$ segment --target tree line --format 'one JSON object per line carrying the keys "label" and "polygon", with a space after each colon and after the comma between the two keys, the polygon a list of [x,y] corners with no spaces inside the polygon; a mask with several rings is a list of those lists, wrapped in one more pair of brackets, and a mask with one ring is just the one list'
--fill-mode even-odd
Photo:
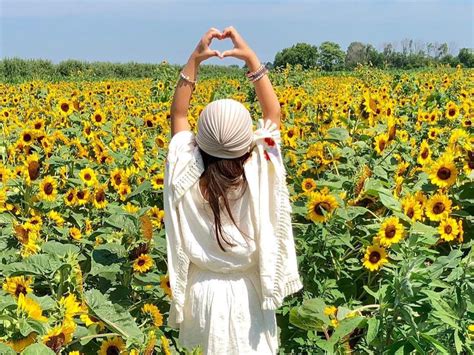
{"label": "tree line", "polygon": [[[447,44],[430,43],[424,44],[410,40],[403,40],[401,50],[397,51],[393,44],[386,44],[382,51],[377,51],[372,45],[359,42],[352,42],[344,52],[338,43],[327,41],[323,42],[318,46],[301,42],[280,51],[276,54],[273,62],[266,62],[267,66],[271,68],[280,68],[288,65],[301,65],[303,69],[318,69],[322,71],[349,71],[354,69],[359,65],[367,65],[383,69],[411,69],[435,66],[441,64],[454,67],[460,64],[465,68],[474,68],[474,54],[472,48],[462,48],[456,56],[451,55]],[[167,67],[175,72],[181,69],[182,65],[170,64],[165,61],[161,63],[135,63],[88,62],[71,59],[54,64],[49,60],[39,59],[23,59],[16,57],[0,59],[0,82],[19,82],[38,79],[57,81],[66,80],[101,80],[107,78],[142,78],[157,77]],[[242,69],[248,70],[245,65],[241,68],[235,64],[226,66],[203,64],[200,70],[200,78],[224,74],[233,77],[241,75]]]}
{"label": "tree line", "polygon": [[472,48],[462,48],[456,56],[450,55],[447,43],[422,43],[407,39],[401,42],[402,46],[401,50],[397,51],[392,43],[386,44],[382,51],[378,51],[373,45],[360,42],[352,42],[344,52],[338,43],[327,41],[323,42],[318,46],[306,43],[298,43],[277,53],[272,67],[285,67],[287,63],[293,65],[299,64],[305,69],[317,68],[326,71],[352,70],[359,64],[372,66],[383,69],[410,69],[426,67],[442,64],[454,67],[460,64],[468,68],[474,67],[474,53]]}

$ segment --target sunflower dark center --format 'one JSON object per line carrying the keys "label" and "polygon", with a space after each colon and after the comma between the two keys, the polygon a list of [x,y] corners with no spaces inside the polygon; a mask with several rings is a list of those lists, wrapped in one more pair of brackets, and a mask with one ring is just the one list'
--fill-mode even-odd
{"label": "sunflower dark center", "polygon": [[143,266],[145,264],[145,260],[143,259],[139,259],[138,263],[136,263],[140,266]]}
{"label": "sunflower dark center", "polygon": [[413,208],[409,208],[407,212],[407,216],[411,218],[412,218],[414,214],[414,210]]}
{"label": "sunflower dark center", "polygon": [[53,185],[49,182],[45,184],[44,188],[44,192],[48,195],[52,194],[53,190]]}
{"label": "sunflower dark center", "polygon": [[79,199],[83,199],[85,195],[84,191],[79,191],[77,192],[77,196]]}
{"label": "sunflower dark center", "polygon": [[382,140],[382,141],[379,142],[379,149],[382,150],[385,148],[386,142]]}
{"label": "sunflower dark center", "polygon": [[369,261],[374,264],[378,262],[381,258],[381,256],[379,252],[377,251],[372,251],[369,256]]}
{"label": "sunflower dark center", "polygon": [[449,110],[449,114],[450,116],[454,116],[456,112],[456,110],[452,108],[450,109]]}
{"label": "sunflower dark center", "polygon": [[396,229],[395,226],[389,225],[385,230],[385,237],[390,239],[394,237],[396,233]]}
{"label": "sunflower dark center", "polygon": [[116,184],[116,185],[120,185],[122,181],[121,177],[120,175],[116,175],[115,177],[114,175],[114,180]]}
{"label": "sunflower dark center", "polygon": [[95,116],[95,121],[97,122],[101,122],[102,120],[102,116],[98,114],[96,115]]}
{"label": "sunflower dark center", "polygon": [[30,134],[29,133],[25,133],[23,137],[23,140],[26,142],[28,142],[32,140],[32,138]]}
{"label": "sunflower dark center", "polygon": [[69,104],[65,103],[62,103],[61,106],[61,110],[65,112],[69,111]]}
{"label": "sunflower dark center", "polygon": [[438,202],[436,203],[435,203],[433,207],[433,211],[435,214],[439,214],[443,212],[445,209],[445,207],[443,203],[442,202]]}
{"label": "sunflower dark center", "polygon": [[424,149],[421,154],[422,158],[425,159],[428,157],[428,150]]}
{"label": "sunflower dark center", "polygon": [[99,202],[103,202],[105,199],[105,194],[103,190],[99,190],[96,194],[96,201]]}
{"label": "sunflower dark center", "polygon": [[91,180],[91,175],[88,173],[87,172],[84,176],[85,180]]}
{"label": "sunflower dark center", "polygon": [[446,167],[443,167],[439,169],[437,173],[438,178],[442,179],[440,180],[445,180],[449,179],[451,175],[451,171],[450,169]]}
{"label": "sunflower dark center", "polygon": [[314,208],[315,213],[321,216],[323,216],[323,214],[322,210],[329,211],[330,209],[330,204],[326,202],[323,202],[316,204]]}
{"label": "sunflower dark center", "polygon": [[28,172],[31,180],[34,180],[38,178],[39,174],[39,164],[37,161],[33,161],[28,164]]}
{"label": "sunflower dark center", "polygon": [[18,284],[15,291],[15,295],[18,297],[21,293],[22,294],[26,295],[26,289],[24,285],[20,284]]}
{"label": "sunflower dark center", "polygon": [[452,231],[452,227],[450,225],[446,225],[444,229],[445,233],[450,234]]}
{"label": "sunflower dark center", "polygon": [[118,355],[120,354],[120,350],[114,345],[112,345],[108,347],[106,353],[108,355]]}

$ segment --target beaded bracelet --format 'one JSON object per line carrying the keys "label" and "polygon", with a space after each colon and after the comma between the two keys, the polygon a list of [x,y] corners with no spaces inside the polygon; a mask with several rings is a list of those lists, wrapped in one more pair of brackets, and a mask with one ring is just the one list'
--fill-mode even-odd
{"label": "beaded bracelet", "polygon": [[195,81],[191,80],[189,76],[187,76],[181,71],[180,73],[180,77],[186,81],[194,85],[197,83],[197,77]]}
{"label": "beaded bracelet", "polygon": [[259,68],[255,71],[253,72],[247,71],[246,76],[251,80],[258,76],[259,75],[264,71],[265,71],[266,67],[264,64],[261,64]]}
{"label": "beaded bracelet", "polygon": [[254,78],[253,77],[252,82],[255,82],[261,79],[264,75],[268,73],[268,68],[265,68],[264,71]]}

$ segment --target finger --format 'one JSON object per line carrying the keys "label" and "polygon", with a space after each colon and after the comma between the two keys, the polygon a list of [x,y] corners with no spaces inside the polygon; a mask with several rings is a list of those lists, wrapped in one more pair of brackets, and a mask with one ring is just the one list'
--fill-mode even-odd
{"label": "finger", "polygon": [[236,50],[234,49],[230,49],[232,50],[227,50],[223,52],[222,52],[221,56],[222,54],[222,57],[234,56],[236,54]]}
{"label": "finger", "polygon": [[205,42],[208,46],[210,44],[213,38],[220,38],[221,34],[217,29],[213,29],[215,30],[211,30],[206,34],[205,38]]}

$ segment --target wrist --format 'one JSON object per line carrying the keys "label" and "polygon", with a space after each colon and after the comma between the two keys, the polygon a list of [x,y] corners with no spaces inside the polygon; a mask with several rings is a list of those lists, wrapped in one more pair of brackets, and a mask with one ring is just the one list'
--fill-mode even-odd
{"label": "wrist", "polygon": [[201,61],[198,58],[197,54],[193,53],[189,56],[188,63],[192,65],[199,66]]}
{"label": "wrist", "polygon": [[253,72],[255,71],[260,67],[261,63],[255,53],[252,53],[246,60],[246,64],[249,72]]}

